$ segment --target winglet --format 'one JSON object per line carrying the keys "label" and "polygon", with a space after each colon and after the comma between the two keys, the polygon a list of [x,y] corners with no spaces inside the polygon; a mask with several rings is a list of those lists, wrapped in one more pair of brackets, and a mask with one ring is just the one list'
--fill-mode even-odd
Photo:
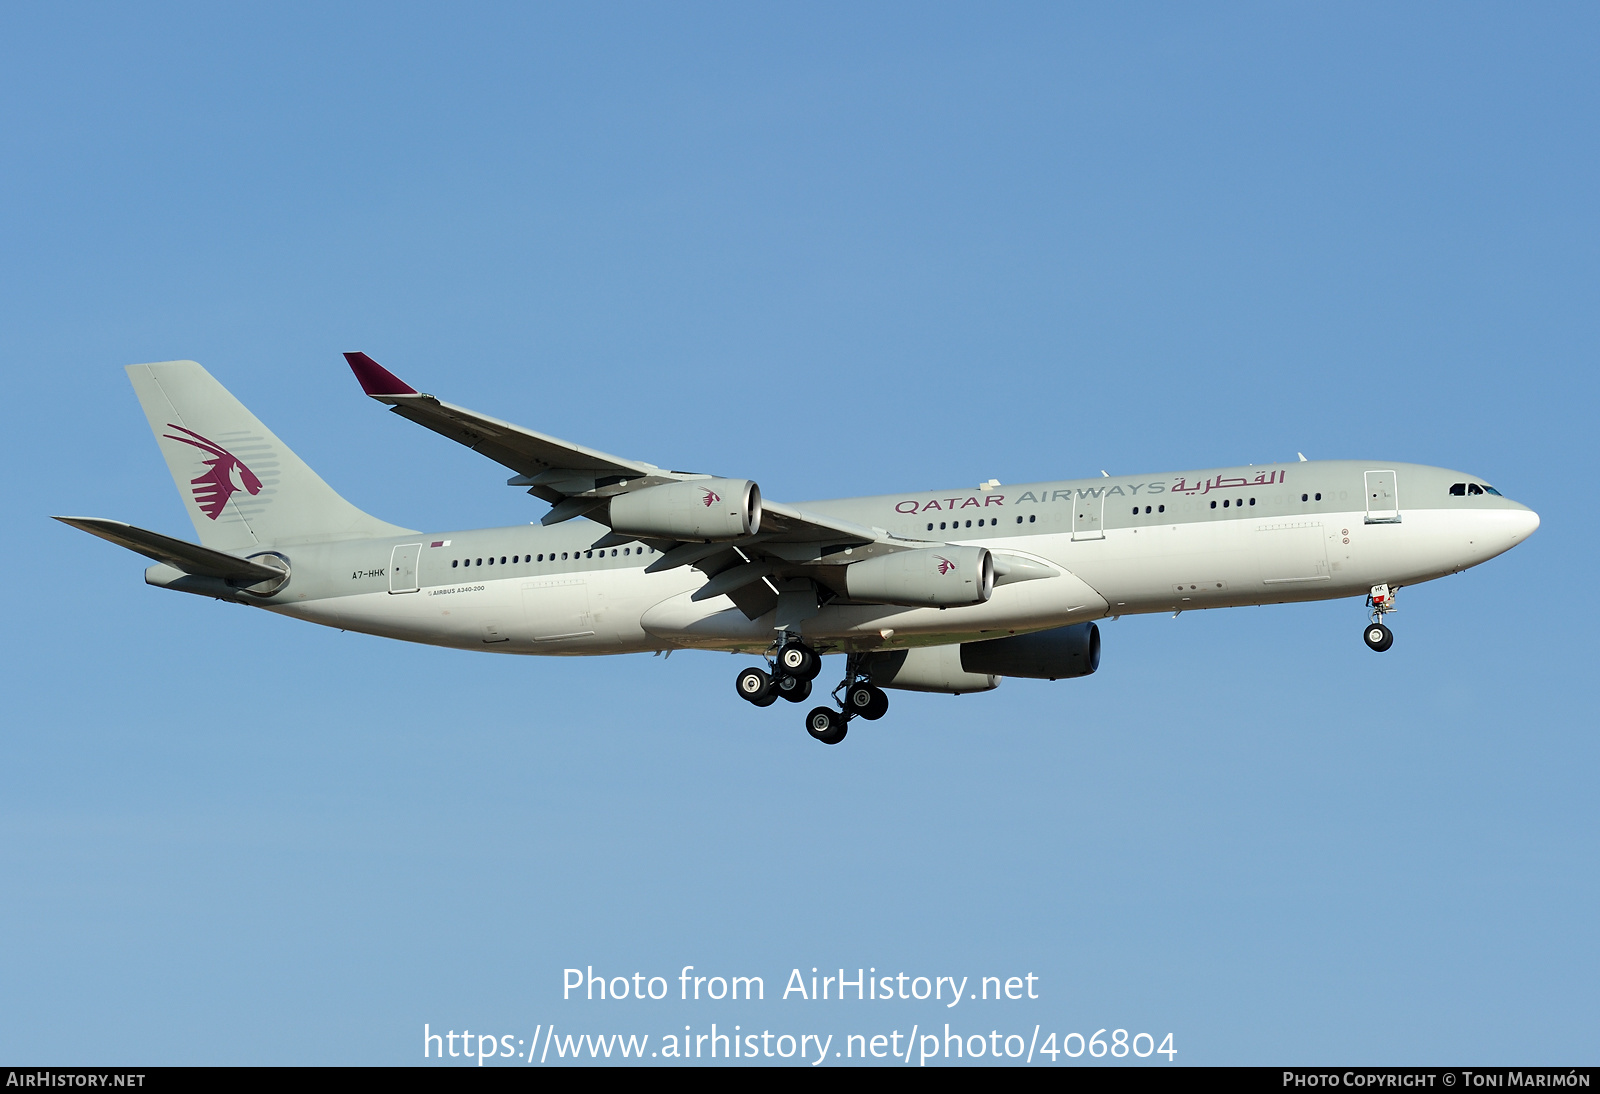
{"label": "winglet", "polygon": [[363,352],[346,352],[344,356],[367,396],[378,397],[417,394],[416,390],[403,382]]}

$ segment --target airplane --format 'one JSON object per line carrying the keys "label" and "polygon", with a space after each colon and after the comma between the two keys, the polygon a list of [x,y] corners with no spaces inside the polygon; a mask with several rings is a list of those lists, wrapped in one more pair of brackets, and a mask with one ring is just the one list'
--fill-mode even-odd
{"label": "airplane", "polygon": [[826,654],[844,654],[843,680],[806,718],[807,733],[827,745],[842,741],[852,720],[882,718],[892,689],[957,694],[993,690],[1004,677],[1068,680],[1095,673],[1102,653],[1097,620],[1133,615],[1364,596],[1370,613],[1363,639],[1373,651],[1387,651],[1395,638],[1385,622],[1400,588],[1466,570],[1511,549],[1538,528],[1539,516],[1478,477],[1431,466],[1360,460],[1294,462],[1005,486],[993,479],[969,488],[788,504],[766,499],[755,481],[672,470],[577,445],[448,403],[406,384],[363,352],[344,357],[366,395],[402,416],[505,466],[512,485],[551,505],[536,522],[489,529],[421,532],[378,520],[338,495],[197,362],[134,364],[126,369],[199,538],[197,544],[111,519],[60,516],[55,519],[153,559],[145,582],[346,630],[452,648],[509,654],[575,656],[700,649],[759,655],[763,661],[736,674],[736,692],[756,707],[808,700]]}

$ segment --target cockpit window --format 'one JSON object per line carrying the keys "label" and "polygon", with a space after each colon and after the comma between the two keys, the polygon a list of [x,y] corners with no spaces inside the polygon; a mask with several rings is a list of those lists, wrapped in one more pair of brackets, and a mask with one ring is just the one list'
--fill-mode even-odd
{"label": "cockpit window", "polygon": [[1484,490],[1489,494],[1497,496],[1503,496],[1500,491],[1489,485],[1484,485]]}
{"label": "cockpit window", "polygon": [[1479,484],[1472,483],[1468,485],[1467,490],[1468,494],[1474,496],[1483,494],[1483,489]]}
{"label": "cockpit window", "polygon": [[1466,483],[1458,483],[1450,485],[1449,492],[1450,496],[1465,496],[1466,492]]}

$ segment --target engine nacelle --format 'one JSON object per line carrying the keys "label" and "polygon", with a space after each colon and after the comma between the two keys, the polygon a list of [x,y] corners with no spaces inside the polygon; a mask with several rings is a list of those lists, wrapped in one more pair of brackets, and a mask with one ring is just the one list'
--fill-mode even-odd
{"label": "engine nacelle", "polygon": [[955,694],[993,690],[1000,682],[994,674],[969,672],[961,664],[961,647],[953,645],[887,651],[876,651],[865,655],[864,666],[872,683],[880,687],[903,690]]}
{"label": "engine nacelle", "polygon": [[1101,642],[1096,623],[1090,622],[1038,632],[960,645],[960,663],[963,670],[974,673],[989,673],[1001,676],[1043,679],[1066,679],[1090,675],[1096,671],[1100,660]]}
{"label": "engine nacelle", "polygon": [[751,480],[697,479],[658,485],[615,496],[610,501],[609,522],[614,532],[644,538],[714,541],[736,539],[759,531],[762,513],[760,489]]}
{"label": "engine nacelle", "polygon": [[846,592],[850,599],[909,606],[928,607],[962,606],[986,602],[992,594],[995,576],[993,560],[985,547],[954,546],[903,551],[851,564],[844,569]]}

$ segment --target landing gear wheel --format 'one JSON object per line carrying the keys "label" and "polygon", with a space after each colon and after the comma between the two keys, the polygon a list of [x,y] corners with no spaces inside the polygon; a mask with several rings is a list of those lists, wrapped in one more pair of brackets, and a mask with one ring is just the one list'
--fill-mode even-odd
{"label": "landing gear wheel", "polygon": [[887,712],[889,701],[885,692],[870,683],[857,683],[847,688],[844,698],[844,707],[848,714],[862,717],[868,720],[877,720]]}
{"label": "landing gear wheel", "polygon": [[747,668],[737,676],[736,687],[740,697],[759,707],[770,706],[779,697],[771,677],[759,668]]}
{"label": "landing gear wheel", "polygon": [[1385,652],[1393,645],[1394,639],[1392,631],[1382,623],[1374,622],[1368,625],[1364,633],[1364,639],[1369,648],[1377,652]]}
{"label": "landing gear wheel", "polygon": [[783,676],[776,683],[776,694],[789,701],[796,703],[806,700],[811,695],[813,681],[792,676]]}
{"label": "landing gear wheel", "polygon": [[799,642],[790,642],[781,648],[777,657],[777,663],[783,673],[809,681],[817,675],[821,667],[820,657],[809,647]]}
{"label": "landing gear wheel", "polygon": [[808,733],[815,739],[825,744],[836,744],[843,740],[847,732],[847,722],[845,716],[827,707],[816,707],[808,714],[806,724]]}

